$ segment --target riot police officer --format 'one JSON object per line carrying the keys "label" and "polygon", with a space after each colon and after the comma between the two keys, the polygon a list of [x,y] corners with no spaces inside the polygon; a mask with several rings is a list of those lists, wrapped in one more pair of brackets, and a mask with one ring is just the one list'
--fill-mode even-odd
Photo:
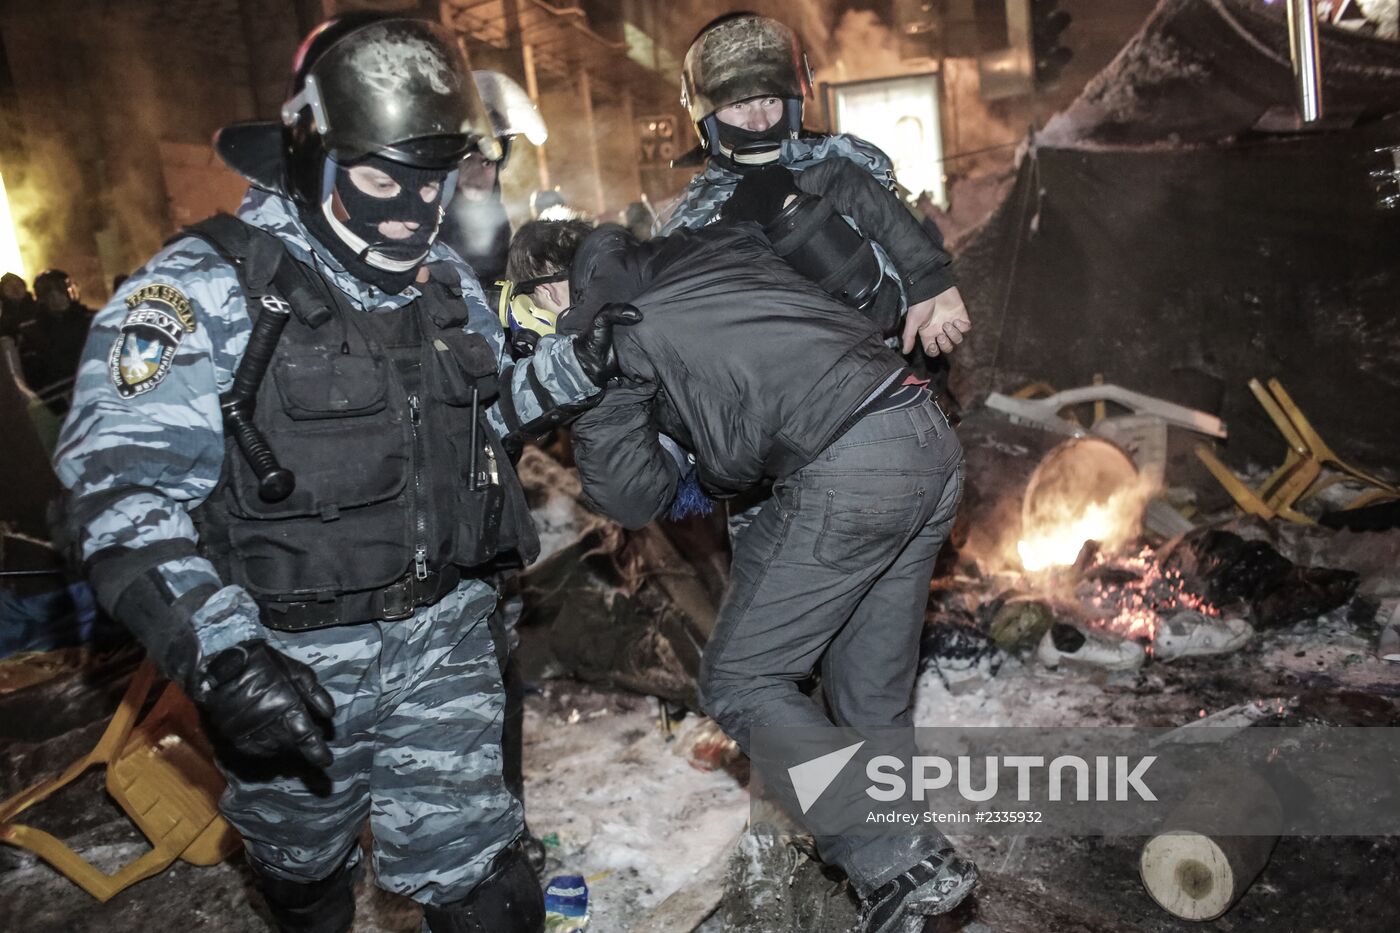
{"label": "riot police officer", "polygon": [[[715,222],[745,176],[772,166],[783,166],[799,177],[805,170],[831,160],[844,159],[866,170],[886,188],[894,187],[892,161],[874,145],[848,134],[818,135],[802,130],[803,98],[811,93],[811,72],[799,41],[791,29],[772,19],[747,12],[720,17],[702,29],[685,55],[682,77],[683,100],[701,143],[689,159],[705,161],[705,168],[692,179],[680,202],[658,230],[663,235],[681,228],[693,229]],[[873,231],[857,216],[854,223],[864,235],[849,246],[816,247],[818,253],[870,251],[869,257],[849,256],[847,280],[829,282],[829,291],[860,295],[871,304],[885,309],[879,317],[903,315],[902,346],[907,354],[918,340],[930,356],[952,351],[972,325],[945,261],[943,275],[930,275],[917,282],[908,281],[908,272],[890,259],[901,251],[942,251],[936,243],[873,241]],[[844,243],[848,239],[839,228],[826,227],[828,234]]]}
{"label": "riot police officer", "polygon": [[543,119],[524,89],[506,75],[492,70],[478,70],[473,73],[474,81],[490,119],[493,134],[500,144],[499,158],[490,159],[480,152],[470,153],[463,163],[455,197],[449,205],[441,238],[467,261],[491,298],[496,280],[504,274],[511,233],[510,221],[502,201],[501,174],[507,167],[516,138],[522,135],[536,146],[543,145],[549,135]]}
{"label": "riot police officer", "polygon": [[183,232],[128,280],[95,319],[56,457],[77,552],[103,607],[140,637],[155,663],[202,708],[229,784],[221,809],[245,840],[250,864],[279,930],[336,933],[350,929],[360,829],[370,821],[378,884],[423,903],[431,931],[536,931],[544,924],[539,884],[512,844],[522,831],[521,805],[501,780],[501,678],[487,622],[498,597],[489,581],[499,564],[531,560],[539,547],[502,439],[555,423],[592,397],[612,372],[610,324],[575,338],[548,337],[528,362],[510,366],[499,324],[466,264],[435,239],[461,162],[474,149],[497,159],[498,148],[460,47],[449,32],[425,21],[353,13],[322,24],[301,44],[281,122],[229,126],[215,140],[222,158],[253,182],[235,218],[223,214]]}

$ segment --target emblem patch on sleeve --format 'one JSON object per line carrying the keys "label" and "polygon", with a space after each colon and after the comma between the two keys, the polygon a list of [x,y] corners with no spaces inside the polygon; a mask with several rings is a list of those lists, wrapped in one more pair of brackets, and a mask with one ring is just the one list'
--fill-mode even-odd
{"label": "emblem patch on sleeve", "polygon": [[123,398],[131,398],[154,389],[171,370],[176,352],[186,335],[196,330],[191,301],[170,285],[155,284],[142,287],[127,298],[128,311],[109,355],[108,365],[111,382]]}

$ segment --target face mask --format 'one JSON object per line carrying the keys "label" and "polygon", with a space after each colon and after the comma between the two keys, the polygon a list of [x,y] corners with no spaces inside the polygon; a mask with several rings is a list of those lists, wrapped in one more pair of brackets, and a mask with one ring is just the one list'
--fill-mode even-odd
{"label": "face mask", "polygon": [[[363,180],[366,191],[351,176],[351,168],[327,159],[324,173],[320,211],[303,211],[303,218],[319,238],[353,275],[392,293],[402,291],[412,280],[438,234],[446,203],[450,199],[457,172],[412,167],[376,156],[355,164],[377,169],[381,174]],[[333,207],[337,196],[348,217],[338,218]],[[424,200],[423,191],[433,185],[429,199]]]}
{"label": "face mask", "polygon": [[788,120],[785,116],[766,130],[754,131],[731,125],[716,120],[719,146],[723,154],[738,165],[760,165],[772,163],[779,158],[782,141],[789,137]]}

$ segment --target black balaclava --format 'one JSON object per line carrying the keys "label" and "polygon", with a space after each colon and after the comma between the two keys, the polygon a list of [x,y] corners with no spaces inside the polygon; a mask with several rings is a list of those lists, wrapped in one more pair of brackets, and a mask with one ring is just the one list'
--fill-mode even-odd
{"label": "black balaclava", "polygon": [[753,131],[725,123],[712,114],[707,120],[710,124],[709,131],[716,134],[717,150],[712,156],[721,160],[725,167],[741,173],[753,170],[775,162],[780,158],[782,142],[791,136],[791,118],[785,107],[785,112],[779,120],[765,130]]}
{"label": "black balaclava", "polygon": [[[399,293],[411,284],[438,234],[447,201],[451,198],[456,171],[412,167],[376,155],[354,164],[370,165],[397,181],[400,190],[393,197],[376,197],[360,190],[350,178],[348,167],[327,158],[323,178],[320,208],[302,208],[300,214],[308,227],[352,275],[389,293]],[[384,237],[377,228],[384,221],[398,221],[420,225],[409,237],[397,240]],[[421,189],[434,182],[439,183],[439,191],[432,201],[423,201]],[[333,214],[333,194],[337,194],[348,216],[343,222]]]}

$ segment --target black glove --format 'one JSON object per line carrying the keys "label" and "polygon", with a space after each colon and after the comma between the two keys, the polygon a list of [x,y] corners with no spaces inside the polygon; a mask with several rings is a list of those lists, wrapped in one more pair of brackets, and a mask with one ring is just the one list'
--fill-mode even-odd
{"label": "black glove", "polygon": [[613,328],[617,325],[632,325],[643,320],[640,311],[631,305],[623,303],[610,303],[603,306],[585,331],[575,337],[574,348],[579,365],[591,382],[600,388],[605,388],[610,379],[621,375],[614,349]]}
{"label": "black glove", "polygon": [[218,653],[204,666],[204,689],[198,703],[217,733],[241,753],[261,757],[271,757],[294,752],[319,769],[327,767],[333,760],[318,720],[329,721],[336,710],[332,698],[319,684],[311,667],[277,652],[261,641],[248,641]]}
{"label": "black glove", "polygon": [[802,195],[802,191],[796,186],[793,173],[781,165],[774,164],[758,170],[745,173],[731,196],[725,203],[720,212],[721,221],[729,223],[754,222],[766,227],[783,209],[789,197]]}

